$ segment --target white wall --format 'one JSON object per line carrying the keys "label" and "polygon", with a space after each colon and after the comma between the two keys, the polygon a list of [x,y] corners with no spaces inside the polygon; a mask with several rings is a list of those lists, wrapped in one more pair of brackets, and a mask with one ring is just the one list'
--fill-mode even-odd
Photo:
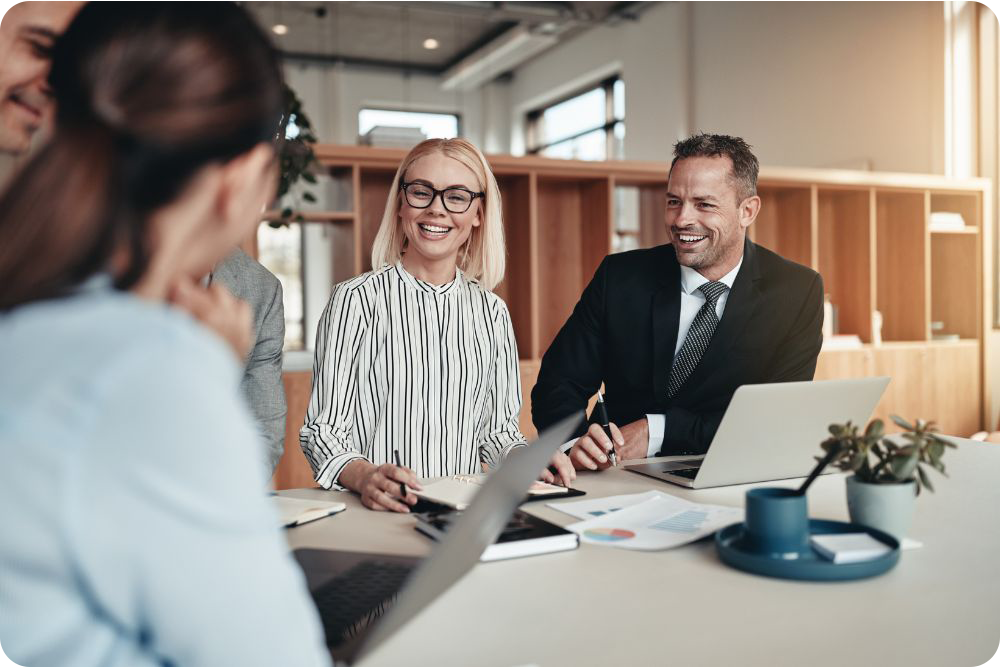
{"label": "white wall", "polygon": [[684,3],[665,3],[645,13],[638,22],[627,22],[615,27],[596,27],[569,41],[554,48],[515,71],[510,88],[511,122],[511,153],[524,154],[524,117],[527,112],[588,85],[595,84],[612,73],[620,73],[625,81],[625,111],[626,119],[625,156],[629,159],[661,160],[669,155],[672,144],[687,133],[687,26],[690,20],[691,5]]}
{"label": "white wall", "polygon": [[[507,85],[503,83],[492,84],[472,93],[446,93],[440,90],[440,77],[416,74],[409,76],[398,73],[333,65],[290,63],[285,66],[286,79],[301,99],[319,140],[325,143],[356,144],[358,134],[358,113],[364,106],[460,114],[463,135],[489,153],[506,152],[510,134]],[[335,268],[332,264],[332,237],[323,226],[310,224],[304,226],[304,254],[305,318],[306,344],[311,349],[319,318],[329,298]],[[286,354],[285,366],[288,370],[309,368],[311,355]],[[320,200],[313,208],[323,210],[340,207],[325,202],[327,193],[320,187],[309,187],[309,191]]]}
{"label": "white wall", "polygon": [[347,144],[356,144],[358,112],[365,107],[379,107],[405,110],[456,113],[460,115],[463,135],[488,152],[505,152],[510,132],[506,84],[496,83],[470,93],[441,91],[439,77],[422,74],[405,75],[401,73],[339,65],[293,63],[285,65],[286,78],[302,100],[306,112],[315,125],[320,142]]}
{"label": "white wall", "polygon": [[523,150],[523,113],[567,92],[570,87],[595,82],[606,75],[609,64],[618,67],[626,84],[626,159],[669,159],[673,142],[695,131],[714,131],[741,135],[754,145],[763,164],[789,166],[869,166],[876,170],[944,173],[943,10],[940,2],[860,3],[762,3],[701,2],[697,3],[665,3],[642,14],[640,22],[597,28],[551,50],[515,72],[510,93],[513,152]]}
{"label": "white wall", "polygon": [[944,14],[941,2],[850,3],[698,3],[693,18],[693,112],[697,130],[726,131],[746,137],[756,148],[762,164],[798,166],[853,166],[866,160],[874,170],[944,173]]}

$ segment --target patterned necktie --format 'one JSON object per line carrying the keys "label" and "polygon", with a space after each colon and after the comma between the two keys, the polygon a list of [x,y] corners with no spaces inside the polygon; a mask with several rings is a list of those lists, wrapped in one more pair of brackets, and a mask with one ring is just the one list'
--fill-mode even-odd
{"label": "patterned necktie", "polygon": [[707,282],[698,288],[705,296],[706,302],[697,313],[688,331],[685,339],[673,362],[668,383],[668,397],[673,397],[684,383],[699,362],[706,349],[719,322],[716,312],[716,301],[728,288],[723,282]]}

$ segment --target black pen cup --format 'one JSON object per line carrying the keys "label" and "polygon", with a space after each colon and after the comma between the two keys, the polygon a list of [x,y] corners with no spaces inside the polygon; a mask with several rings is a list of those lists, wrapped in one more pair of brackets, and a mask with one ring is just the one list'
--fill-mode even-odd
{"label": "black pen cup", "polygon": [[795,490],[769,487],[749,490],[746,494],[744,544],[748,549],[761,554],[784,558],[794,558],[809,549],[808,511],[806,497]]}

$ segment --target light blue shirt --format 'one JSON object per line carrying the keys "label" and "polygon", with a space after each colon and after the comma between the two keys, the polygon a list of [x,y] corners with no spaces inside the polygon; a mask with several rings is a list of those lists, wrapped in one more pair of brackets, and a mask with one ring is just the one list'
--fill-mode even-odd
{"label": "light blue shirt", "polygon": [[15,663],[40,667],[48,665],[327,665],[329,661],[316,614],[260,482],[264,478],[257,432],[238,392],[241,369],[224,343],[178,310],[111,290],[106,278],[95,278],[72,297],[24,306],[0,318],[0,645]]}

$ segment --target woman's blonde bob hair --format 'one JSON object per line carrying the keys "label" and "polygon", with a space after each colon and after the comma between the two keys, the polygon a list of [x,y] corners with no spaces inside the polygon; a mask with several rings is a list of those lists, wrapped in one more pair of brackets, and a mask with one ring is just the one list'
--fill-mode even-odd
{"label": "woman's blonde bob hair", "polygon": [[504,277],[506,254],[502,218],[501,198],[495,178],[483,154],[472,144],[464,139],[428,139],[416,145],[404,159],[394,177],[379,230],[374,240],[371,257],[373,271],[400,261],[407,243],[399,217],[403,197],[400,186],[409,167],[417,160],[429,154],[439,153],[456,160],[468,168],[477,178],[479,190],[485,193],[478,210],[480,225],[473,228],[468,240],[459,252],[458,266],[468,278],[476,280],[487,290],[492,290]]}

